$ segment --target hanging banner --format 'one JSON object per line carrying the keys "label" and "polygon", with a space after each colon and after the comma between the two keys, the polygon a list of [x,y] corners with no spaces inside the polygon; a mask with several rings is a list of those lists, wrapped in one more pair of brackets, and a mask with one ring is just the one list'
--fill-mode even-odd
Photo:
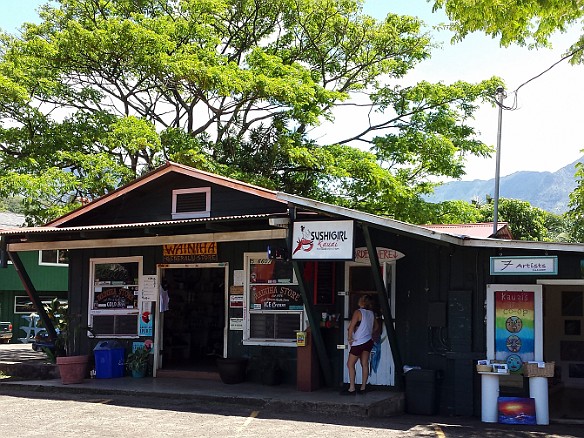
{"label": "hanging banner", "polygon": [[535,306],[534,291],[495,291],[495,359],[505,361],[510,371],[515,372],[520,371],[524,362],[534,360],[535,338]]}
{"label": "hanging banner", "polygon": [[295,222],[293,228],[292,243],[292,259],[314,260],[317,259],[340,260],[352,260],[354,255],[354,241],[353,237],[354,225],[353,221],[312,221],[308,222]]}

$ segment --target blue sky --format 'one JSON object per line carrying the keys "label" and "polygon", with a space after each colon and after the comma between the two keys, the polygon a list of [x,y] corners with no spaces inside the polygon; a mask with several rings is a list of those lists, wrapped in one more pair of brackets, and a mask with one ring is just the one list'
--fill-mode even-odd
{"label": "blue sky", "polygon": [[[522,88],[519,93],[519,110],[503,113],[501,151],[501,177],[521,170],[544,171],[554,171],[578,159],[584,146],[584,125],[581,114],[581,104],[584,100],[584,90],[581,85],[584,66],[573,67],[564,62]],[[533,51],[517,47],[502,49],[495,40],[480,34],[471,35],[462,42],[455,45],[449,44],[449,34],[434,35],[436,39],[443,43],[442,47],[434,51],[431,59],[421,64],[408,76],[407,81],[429,80],[449,83],[457,80],[476,81],[494,76],[502,77],[506,81],[508,91],[514,90],[521,84],[544,71],[561,58],[562,54],[579,35],[578,28],[565,35],[559,35],[553,40],[553,50],[544,49]],[[446,20],[444,13],[431,13],[431,4],[423,0],[366,0],[365,12],[380,19],[390,12],[421,17],[429,25],[437,24]],[[37,9],[45,0],[0,0],[0,28],[9,32],[15,32],[24,21],[38,21]],[[485,143],[496,146],[498,109],[485,105],[478,113],[473,123],[481,133],[480,137]],[[493,178],[495,173],[495,156],[491,159],[469,159],[465,180]],[[328,142],[335,141],[334,135],[340,132],[339,127],[353,125],[356,115],[338,113],[334,130],[327,124],[315,132],[318,138]],[[511,105],[511,97],[504,104]]]}

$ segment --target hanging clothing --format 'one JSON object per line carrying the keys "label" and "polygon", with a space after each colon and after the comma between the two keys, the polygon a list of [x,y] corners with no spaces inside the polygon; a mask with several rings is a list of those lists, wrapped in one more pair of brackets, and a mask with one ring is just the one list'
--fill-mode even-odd
{"label": "hanging clothing", "polygon": [[161,286],[160,289],[160,311],[161,313],[166,311],[169,310],[169,301],[170,301],[169,297],[168,290]]}

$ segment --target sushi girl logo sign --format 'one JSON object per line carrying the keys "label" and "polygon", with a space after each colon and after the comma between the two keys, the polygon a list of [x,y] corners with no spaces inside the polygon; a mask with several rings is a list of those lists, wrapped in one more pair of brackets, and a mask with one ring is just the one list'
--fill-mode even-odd
{"label": "sushi girl logo sign", "polygon": [[351,260],[353,256],[354,245],[353,234],[354,226],[353,221],[312,221],[310,222],[295,222],[293,227],[292,258],[310,260],[318,259],[341,260]]}
{"label": "sushi girl logo sign", "polygon": [[496,291],[495,296],[495,360],[505,360],[511,372],[520,371],[524,361],[534,361],[535,333],[535,318],[534,291]]}

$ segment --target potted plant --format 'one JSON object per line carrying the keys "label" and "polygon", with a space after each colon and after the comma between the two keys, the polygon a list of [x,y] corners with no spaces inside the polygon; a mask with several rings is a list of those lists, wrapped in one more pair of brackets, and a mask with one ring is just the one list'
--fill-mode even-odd
{"label": "potted plant", "polygon": [[[57,333],[53,348],[43,348],[43,350],[51,361],[58,365],[62,384],[81,383],[85,379],[87,372],[87,364],[89,361],[89,356],[85,354],[79,354],[77,343],[77,336],[81,327],[80,323],[76,324],[71,322],[68,306],[55,298],[51,302],[46,309],[47,313],[53,324]],[[85,329],[91,331],[89,327]]]}
{"label": "potted plant", "polygon": [[[89,355],[79,355],[77,349],[77,336],[81,328],[80,324],[71,324],[68,306],[63,304],[55,298],[46,306],[46,311],[54,326],[57,336],[52,347],[43,346],[43,351],[46,353],[49,360],[58,365],[62,383],[69,384],[82,383],[87,374],[87,366],[89,359]],[[89,327],[85,329],[91,331]]]}
{"label": "potted plant", "polygon": [[226,358],[220,357],[216,359],[219,376],[223,383],[230,384],[235,384],[243,382],[246,377],[248,358],[238,357]]}
{"label": "potted plant", "polygon": [[127,358],[126,365],[127,369],[131,372],[133,377],[144,377],[146,374],[148,363],[150,351],[148,348],[144,347],[142,348],[138,348],[129,354]]}

